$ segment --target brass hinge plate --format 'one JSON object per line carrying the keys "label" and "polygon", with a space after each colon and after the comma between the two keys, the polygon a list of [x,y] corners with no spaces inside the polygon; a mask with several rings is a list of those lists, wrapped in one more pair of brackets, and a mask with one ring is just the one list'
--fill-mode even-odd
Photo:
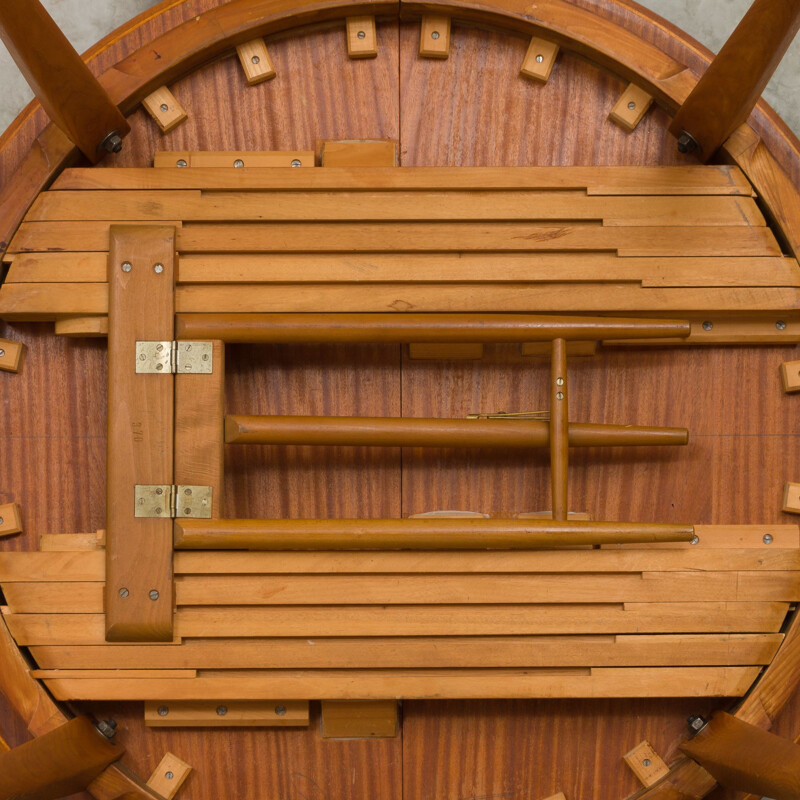
{"label": "brass hinge plate", "polygon": [[136,374],[211,374],[213,370],[213,346],[211,342],[140,341],[136,343]]}
{"label": "brass hinge plate", "polygon": [[169,485],[135,485],[135,517],[148,518],[186,518],[207,519],[211,517],[213,494],[213,488],[209,486]]}

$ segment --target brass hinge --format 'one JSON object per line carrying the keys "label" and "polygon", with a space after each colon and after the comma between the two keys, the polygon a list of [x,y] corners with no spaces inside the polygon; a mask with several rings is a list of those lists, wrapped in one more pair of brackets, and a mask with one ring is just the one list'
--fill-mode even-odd
{"label": "brass hinge", "polygon": [[209,486],[169,485],[135,485],[135,517],[158,518],[187,518],[210,519],[212,510],[213,488]]}
{"label": "brass hinge", "polygon": [[213,373],[213,346],[211,342],[139,341],[136,345],[136,374],[209,374]]}

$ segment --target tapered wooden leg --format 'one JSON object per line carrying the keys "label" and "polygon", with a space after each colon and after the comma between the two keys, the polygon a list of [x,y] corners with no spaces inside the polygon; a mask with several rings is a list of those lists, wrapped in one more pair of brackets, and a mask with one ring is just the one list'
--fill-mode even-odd
{"label": "tapered wooden leg", "polygon": [[800,4],[795,0],[756,0],[748,12],[677,113],[669,131],[678,138],[680,149],[686,151],[699,149],[702,160],[708,161],[739,125],[746,121],[800,27]]}
{"label": "tapered wooden leg", "polygon": [[567,521],[568,507],[568,460],[569,438],[568,404],[567,361],[566,340],[558,338],[553,341],[551,368],[550,440],[552,500],[552,511],[553,519],[559,521]]}
{"label": "tapered wooden leg", "polygon": [[130,132],[130,127],[122,114],[38,0],[1,0],[0,5],[0,37],[49,116],[92,163],[121,148],[122,138]]}
{"label": "tapered wooden leg", "polygon": [[122,756],[125,750],[102,735],[87,717],[77,717],[58,728],[21,746],[0,754],[0,797],[22,800],[46,800],[64,797],[83,790],[111,764]]}

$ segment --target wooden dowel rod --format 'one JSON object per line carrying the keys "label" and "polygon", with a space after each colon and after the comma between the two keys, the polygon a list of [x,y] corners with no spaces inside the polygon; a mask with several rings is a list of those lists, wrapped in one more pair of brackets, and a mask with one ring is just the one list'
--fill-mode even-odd
{"label": "wooden dowel rod", "polygon": [[68,722],[48,733],[0,755],[0,798],[59,798],[82,791],[107,767],[122,756],[126,750],[112,742],[99,732],[88,718],[81,716]]}
{"label": "wooden dowel rod", "polygon": [[[474,420],[407,418],[301,416],[254,416],[230,415],[225,418],[225,439],[227,444],[423,447],[498,447],[519,449],[548,446],[550,442],[550,426],[548,422],[532,420]],[[675,446],[688,444],[688,430],[684,428],[671,428],[624,426],[583,423],[570,423],[567,430],[569,445],[581,447],[620,446]]]}
{"label": "wooden dowel rod", "polygon": [[703,161],[708,161],[739,125],[746,121],[800,27],[800,4],[795,0],[756,0],[678,111],[670,127],[670,132],[679,138],[679,148],[685,152],[699,148]]}
{"label": "wooden dowel rod", "polygon": [[568,460],[569,438],[567,366],[567,347],[565,339],[557,338],[552,343],[551,374],[550,439],[552,511],[553,520],[566,521],[568,513]]}
{"label": "wooden dowel rod", "polygon": [[555,338],[570,340],[590,340],[684,338],[691,334],[690,322],[672,320],[581,317],[562,317],[514,314],[382,314],[378,313],[340,314],[221,314],[181,314],[176,319],[177,338],[182,339],[218,339],[232,343],[375,343],[508,342],[550,341]]}
{"label": "wooden dowel rod", "polygon": [[175,522],[175,545],[176,549],[263,550],[525,550],[588,545],[692,541],[695,528],[685,525],[600,522],[557,522],[549,520],[519,520],[472,518],[416,518],[412,519],[340,519],[194,520],[180,519]]}
{"label": "wooden dowel rod", "polygon": [[129,124],[81,58],[38,0],[1,0],[0,5],[0,37],[50,118],[84,154],[92,163],[96,163],[110,152],[118,152],[122,144],[122,138],[130,132]]}

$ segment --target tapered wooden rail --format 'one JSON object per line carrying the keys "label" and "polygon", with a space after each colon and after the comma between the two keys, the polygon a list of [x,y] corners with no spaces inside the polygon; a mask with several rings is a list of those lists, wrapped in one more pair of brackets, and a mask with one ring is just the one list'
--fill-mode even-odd
{"label": "tapered wooden rail", "polygon": [[110,152],[117,152],[121,147],[122,138],[130,132],[130,127],[125,118],[38,0],[1,0],[0,5],[0,37],[49,116],[94,164]]}
{"label": "tapered wooden rail", "polygon": [[699,148],[703,160],[707,161],[739,126],[746,121],[800,27],[800,4],[795,0],[755,0],[752,6],[678,111],[670,127],[670,132],[678,138],[680,150],[689,151]]}
{"label": "tapered wooden rail", "polygon": [[179,314],[176,319],[176,334],[179,339],[216,339],[231,343],[366,343],[517,342],[550,341],[556,338],[567,340],[589,340],[687,338],[691,331],[690,323],[676,320],[587,317],[561,317],[515,314],[361,313],[320,314],[316,313],[286,314],[220,314]]}
{"label": "tapered wooden rail", "polygon": [[123,755],[126,750],[108,740],[87,717],[77,717],[46,734],[0,755],[0,797],[4,800],[54,800],[83,790],[109,766]]}
{"label": "tapered wooden rail", "polygon": [[348,519],[178,520],[175,524],[175,548],[180,549],[329,550],[526,550],[590,545],[692,541],[695,527],[688,525],[604,522],[562,522],[558,521],[467,518],[409,518],[405,519]]}
{"label": "tapered wooden rail", "polygon": [[[533,420],[467,420],[449,419],[313,416],[258,416],[228,415],[225,420],[225,441],[230,444],[419,447],[488,447],[521,448],[546,447],[550,445],[550,426],[548,422]],[[621,446],[675,446],[688,444],[688,430],[684,428],[669,428],[581,423],[570,423],[567,430],[569,446],[586,447]]]}

